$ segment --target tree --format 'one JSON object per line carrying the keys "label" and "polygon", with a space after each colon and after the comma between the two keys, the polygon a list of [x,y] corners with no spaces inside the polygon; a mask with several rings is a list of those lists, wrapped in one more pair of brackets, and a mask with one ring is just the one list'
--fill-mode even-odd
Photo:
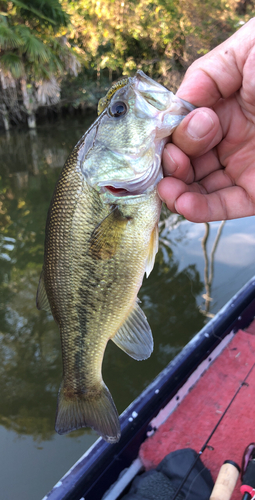
{"label": "tree", "polygon": [[1,1],[2,10],[0,14],[0,73],[1,91],[0,110],[4,119],[6,130],[9,126],[9,118],[20,120],[25,112],[28,119],[28,126],[31,128],[35,127],[35,112],[40,105],[56,104],[60,97],[60,82],[65,73],[77,74],[80,65],[75,50],[70,45],[66,37],[67,28],[69,21],[69,17],[63,10],[58,0],[46,0],[42,3],[38,0],[15,0],[11,2]]}

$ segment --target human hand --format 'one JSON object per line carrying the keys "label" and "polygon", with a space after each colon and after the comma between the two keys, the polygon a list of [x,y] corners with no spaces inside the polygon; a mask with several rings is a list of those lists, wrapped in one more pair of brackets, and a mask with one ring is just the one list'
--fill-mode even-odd
{"label": "human hand", "polygon": [[255,18],[253,18],[231,37],[213,50],[193,63],[188,70],[176,95],[198,106],[207,106],[195,110],[185,117],[172,136],[172,142],[166,145],[163,155],[163,165],[165,177],[158,185],[158,193],[170,210],[181,214],[187,219],[194,222],[201,222],[250,216],[255,214]]}

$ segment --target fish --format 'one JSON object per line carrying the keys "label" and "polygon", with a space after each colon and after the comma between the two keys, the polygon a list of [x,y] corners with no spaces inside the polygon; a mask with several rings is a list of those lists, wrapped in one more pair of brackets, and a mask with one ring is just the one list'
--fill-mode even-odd
{"label": "fish", "polygon": [[110,339],[128,355],[137,360],[147,359],[153,351],[153,339],[150,327],[137,297],[145,272],[148,277],[153,268],[158,246],[158,224],[162,203],[157,192],[157,184],[163,176],[161,162],[162,151],[173,130],[194,107],[174,94],[139,70],[133,77],[125,77],[113,85],[98,105],[98,117],[74,148],[62,170],[51,201],[46,223],[44,260],[36,297],[37,308],[51,312],[60,330],[63,367],[63,376],[58,395],[55,429],[60,435],[87,426],[91,427],[109,443],[116,443],[121,435],[118,413],[112,397],[102,378],[102,362],[107,344]]}

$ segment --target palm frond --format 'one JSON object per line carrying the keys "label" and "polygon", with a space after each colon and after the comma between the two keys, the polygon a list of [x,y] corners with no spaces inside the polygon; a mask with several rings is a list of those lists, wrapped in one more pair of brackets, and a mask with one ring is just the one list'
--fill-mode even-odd
{"label": "palm frond", "polygon": [[11,52],[7,52],[1,56],[1,66],[5,72],[10,72],[14,79],[18,79],[19,78],[24,74],[24,67],[19,55],[16,54]]}
{"label": "palm frond", "polygon": [[[13,4],[18,7],[25,10],[30,12],[34,14],[38,17],[47,21],[51,24],[56,24],[56,22],[52,19],[47,16],[46,16],[38,9],[34,8],[31,4],[29,5],[27,5],[23,2],[19,0],[12,0]],[[7,3],[9,1],[7,0],[3,0]]]}
{"label": "palm frond", "polygon": [[51,57],[49,63],[49,69],[52,74],[63,74],[64,72],[64,67],[61,60],[57,55],[52,52]]}
{"label": "palm frond", "polygon": [[7,89],[16,89],[16,81],[11,74],[10,71],[4,70],[0,65],[0,80],[2,89],[0,90],[4,91]]}
{"label": "palm frond", "polygon": [[50,78],[52,79],[47,80],[43,80],[37,83],[37,99],[39,104],[44,105],[56,104],[59,102],[60,98],[60,87],[55,77]]}
{"label": "palm frond", "polygon": [[8,25],[7,16],[8,16],[8,12],[6,12],[0,11],[0,23],[6,25]]}
{"label": "palm frond", "polygon": [[[55,37],[49,36],[48,39],[50,41],[50,45],[55,58],[55,64],[59,65],[59,61],[61,61],[62,71],[64,70],[69,73],[77,76],[81,66],[82,59],[77,53],[67,40],[65,36],[59,37]],[[58,69],[61,71],[61,68]]]}
{"label": "palm frond", "polygon": [[30,29],[24,26],[17,27],[21,38],[23,42],[23,47],[28,59],[32,62],[39,61],[40,63],[44,63],[48,62],[50,58],[50,54],[48,49],[44,43],[41,40],[31,33]]}
{"label": "palm frond", "polygon": [[16,32],[15,29],[10,27],[4,23],[0,22],[0,48],[1,50],[5,50],[11,48],[15,48],[19,46],[22,42],[21,38],[19,36]]}
{"label": "palm frond", "polygon": [[50,79],[52,75],[52,71],[50,69],[48,64],[42,64],[37,61],[35,61],[32,65],[27,62],[25,65],[25,71],[29,82],[33,82],[46,79],[46,80]]}
{"label": "palm frond", "polygon": [[[63,9],[59,0],[43,0],[45,1],[37,0],[12,0],[13,4],[20,9],[22,15],[25,9],[27,17],[32,17],[36,16],[37,18],[42,19],[48,23],[54,26],[67,25],[69,21],[69,16]],[[8,2],[8,0],[3,1]]]}

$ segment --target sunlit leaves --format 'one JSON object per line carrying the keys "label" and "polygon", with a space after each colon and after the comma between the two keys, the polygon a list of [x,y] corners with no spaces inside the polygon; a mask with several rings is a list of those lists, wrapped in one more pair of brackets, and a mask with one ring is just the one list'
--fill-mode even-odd
{"label": "sunlit leaves", "polygon": [[200,55],[201,51],[206,52],[217,45],[216,34],[220,42],[234,31],[235,8],[224,0],[206,0],[202,3],[198,0],[128,0],[87,0],[71,1],[63,0],[62,5],[70,15],[73,29],[70,34],[70,39],[84,51],[84,57],[90,69],[90,75],[99,81],[107,71],[115,78],[123,74],[133,74],[139,67],[165,84],[169,83],[172,79],[174,72],[179,72],[179,79],[191,62]]}

